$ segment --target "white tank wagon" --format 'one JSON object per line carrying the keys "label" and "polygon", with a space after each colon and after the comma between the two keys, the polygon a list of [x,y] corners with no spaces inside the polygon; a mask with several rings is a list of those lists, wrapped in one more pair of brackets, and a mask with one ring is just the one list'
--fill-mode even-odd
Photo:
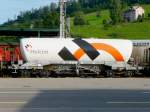
{"label": "white tank wagon", "polygon": [[[35,65],[49,66],[49,68],[55,68],[55,72],[60,72],[70,70],[72,71],[71,68],[74,68],[77,74],[82,73],[83,69],[87,71],[87,70],[95,73],[98,74],[104,70],[107,69],[103,66],[107,66],[107,68],[116,69],[120,68],[125,69],[126,69],[127,63],[129,60],[131,56],[133,48],[133,44],[130,40],[116,39],[92,39],[94,38],[88,39],[81,39],[79,38],[75,39],[67,38],[69,39],[51,38],[27,38],[25,39],[21,39],[21,43],[20,45],[23,57],[27,62],[28,63]],[[109,69],[108,74],[112,74]],[[56,67],[51,67],[51,66],[55,66]]]}
{"label": "white tank wagon", "polygon": [[67,63],[71,61],[77,61],[80,63],[88,64],[90,63],[92,64],[106,62],[121,62],[119,61],[127,62],[129,59],[132,53],[132,42],[128,40],[121,40],[101,39],[67,39],[47,38],[30,38],[28,39],[22,39],[21,42],[21,50],[23,54],[23,57],[29,62],[37,62],[45,65],[49,64],[53,64],[57,63],[59,64],[63,63]]}

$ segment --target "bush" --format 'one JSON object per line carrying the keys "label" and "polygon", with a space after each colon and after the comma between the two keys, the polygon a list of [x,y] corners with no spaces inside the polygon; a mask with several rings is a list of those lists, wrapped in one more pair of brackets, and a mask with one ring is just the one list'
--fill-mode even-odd
{"label": "bush", "polygon": [[150,17],[150,13],[148,13],[148,17]]}
{"label": "bush", "polygon": [[103,21],[103,25],[107,24],[107,20],[105,18]]}
{"label": "bush", "polygon": [[137,21],[139,22],[143,22],[144,16],[142,15],[143,16],[139,15]]}
{"label": "bush", "polygon": [[96,17],[99,18],[100,16],[100,11],[97,11],[96,13]]}
{"label": "bush", "polygon": [[85,23],[84,19],[79,17],[75,17],[74,20],[74,25],[85,25]]}
{"label": "bush", "polygon": [[111,38],[118,38],[119,37],[118,33],[115,33],[115,32],[109,35]]}
{"label": "bush", "polygon": [[74,25],[85,25],[87,23],[84,18],[83,15],[84,15],[83,12],[80,11],[76,13],[74,19]]}
{"label": "bush", "polygon": [[103,21],[104,29],[104,30],[108,30],[109,24],[105,18]]}

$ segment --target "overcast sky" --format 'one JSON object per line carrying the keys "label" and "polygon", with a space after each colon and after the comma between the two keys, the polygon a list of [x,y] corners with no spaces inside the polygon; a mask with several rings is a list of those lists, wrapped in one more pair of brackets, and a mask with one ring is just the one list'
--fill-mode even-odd
{"label": "overcast sky", "polygon": [[35,8],[39,8],[39,7],[47,5],[51,3],[52,2],[58,2],[58,0],[0,0],[0,24],[2,24],[2,23],[7,21],[9,19],[14,19],[16,15],[17,16],[21,11],[31,10],[29,9]]}

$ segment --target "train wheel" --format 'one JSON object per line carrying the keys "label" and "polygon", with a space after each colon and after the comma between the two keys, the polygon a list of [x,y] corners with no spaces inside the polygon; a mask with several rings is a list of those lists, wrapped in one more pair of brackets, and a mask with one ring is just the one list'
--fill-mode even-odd
{"label": "train wheel", "polygon": [[132,71],[126,71],[125,74],[126,77],[133,77],[134,76],[134,72]]}
{"label": "train wheel", "polygon": [[111,78],[115,77],[115,75],[114,71],[110,70],[107,70],[106,73],[107,78],[108,77],[113,77]]}

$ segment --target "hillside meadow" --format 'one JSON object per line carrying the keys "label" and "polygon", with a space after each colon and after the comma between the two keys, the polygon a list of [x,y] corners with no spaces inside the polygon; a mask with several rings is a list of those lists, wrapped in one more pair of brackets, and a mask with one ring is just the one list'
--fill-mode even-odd
{"label": "hillside meadow", "polygon": [[96,12],[87,14],[84,15],[84,19],[89,22],[89,25],[85,25],[79,26],[81,25],[75,26],[73,24],[73,18],[71,18],[71,34],[76,37],[81,37],[88,38],[92,37],[97,38],[115,38],[134,39],[150,39],[150,18],[148,18],[148,13],[150,13],[150,5],[143,5],[143,6],[145,10],[145,20],[142,22],[127,23],[123,23],[116,25],[109,25],[108,27],[104,27],[103,22],[104,18],[105,19],[108,21],[110,20],[109,13],[109,12],[110,11],[106,10],[101,11],[100,16],[101,17],[97,17],[96,14]]}

